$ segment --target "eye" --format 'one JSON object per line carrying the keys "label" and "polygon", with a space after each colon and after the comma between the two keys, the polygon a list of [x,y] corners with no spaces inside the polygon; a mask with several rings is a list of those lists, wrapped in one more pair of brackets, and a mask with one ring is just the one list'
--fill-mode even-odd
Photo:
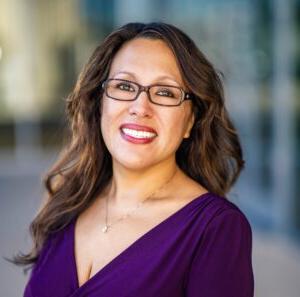
{"label": "eye", "polygon": [[129,83],[125,82],[121,82],[117,84],[116,84],[115,88],[116,88],[120,90],[125,91],[134,92],[135,90],[134,86]]}
{"label": "eye", "polygon": [[175,97],[173,92],[171,91],[173,90],[165,89],[160,89],[162,90],[158,90],[156,93],[157,95],[167,97]]}

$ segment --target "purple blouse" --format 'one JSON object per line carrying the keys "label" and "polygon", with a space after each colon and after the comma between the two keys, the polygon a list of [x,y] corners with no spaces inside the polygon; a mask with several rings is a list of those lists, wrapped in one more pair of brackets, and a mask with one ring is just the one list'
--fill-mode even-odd
{"label": "purple blouse", "polygon": [[140,237],[79,288],[74,251],[74,230],[76,218],[63,229],[48,238],[37,261],[34,265],[24,292],[24,297],[141,297],[180,297],[254,297],[254,278],[252,266],[252,232],[251,227],[244,213],[232,202],[223,197],[210,193],[205,193],[191,201]]}

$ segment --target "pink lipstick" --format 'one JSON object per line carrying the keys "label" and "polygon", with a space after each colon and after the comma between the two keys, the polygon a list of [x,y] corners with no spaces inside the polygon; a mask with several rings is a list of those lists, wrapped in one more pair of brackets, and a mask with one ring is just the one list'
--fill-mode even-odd
{"label": "pink lipstick", "polygon": [[153,128],[146,126],[136,124],[128,123],[126,124],[122,124],[120,127],[121,135],[123,139],[132,143],[139,144],[146,144],[151,142],[157,137],[157,133]]}

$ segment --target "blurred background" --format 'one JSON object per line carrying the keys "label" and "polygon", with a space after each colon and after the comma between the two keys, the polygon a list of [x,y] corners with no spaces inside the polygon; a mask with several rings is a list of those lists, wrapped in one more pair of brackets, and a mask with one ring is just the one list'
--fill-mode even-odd
{"label": "blurred background", "polygon": [[300,0],[282,0],[187,0],[183,1],[167,0],[62,0],[0,0],[0,221],[0,295],[4,297],[16,297],[22,295],[28,276],[23,274],[22,269],[6,262],[2,257],[9,257],[21,250],[27,252],[32,243],[27,229],[40,205],[44,191],[42,183],[43,176],[57,157],[66,133],[66,120],[64,114],[64,100],[74,85],[77,75],[94,49],[111,30],[130,21],[162,21],[172,23],[182,29],[195,40],[198,46],[224,75],[228,110],[239,132],[245,155],[246,167],[228,197],[242,209],[250,221],[253,232],[253,260],[256,297],[300,297],[300,291],[300,143]]}

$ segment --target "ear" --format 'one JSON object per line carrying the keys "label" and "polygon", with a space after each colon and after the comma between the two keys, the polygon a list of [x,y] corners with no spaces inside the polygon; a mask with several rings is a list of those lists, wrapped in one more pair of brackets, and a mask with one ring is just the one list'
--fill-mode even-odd
{"label": "ear", "polygon": [[184,133],[184,138],[189,138],[191,130],[194,124],[195,120],[194,112],[192,110],[191,115],[189,118],[185,134]]}

